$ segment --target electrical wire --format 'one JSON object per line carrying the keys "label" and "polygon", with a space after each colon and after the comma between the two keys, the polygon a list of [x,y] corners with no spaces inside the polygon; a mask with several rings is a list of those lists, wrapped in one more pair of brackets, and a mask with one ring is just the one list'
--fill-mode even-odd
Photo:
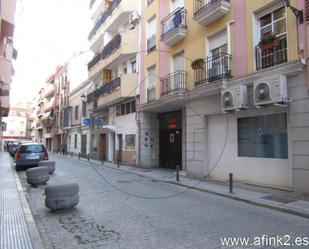
{"label": "electrical wire", "polygon": [[[222,157],[226,147],[229,133],[229,118],[226,112],[226,133],[223,145],[218,157],[215,161],[214,165],[210,167],[210,171],[206,175],[202,177],[200,181],[192,186],[183,191],[173,194],[162,196],[157,197],[145,196],[131,193],[120,188],[116,186],[99,172],[98,170],[90,160],[89,162],[93,169],[99,176],[102,179],[113,188],[122,193],[129,196],[140,199],[150,199],[154,200],[165,199],[173,198],[186,193],[200,185],[204,181],[209,177],[216,168]],[[208,125],[205,121],[204,116],[198,113],[190,104],[190,90],[187,94],[187,100],[186,102],[188,107],[205,123],[205,129]],[[154,76],[162,82],[159,76],[154,74],[149,74],[142,80],[137,85],[129,94],[130,97],[150,76]],[[161,52],[173,54],[172,52],[164,50],[159,50],[156,49],[152,52]],[[215,85],[220,93],[221,90],[217,82],[212,83]],[[184,56],[183,56],[184,59],[191,62],[194,61]],[[127,100],[123,100],[117,104],[119,104],[127,102]],[[148,51],[140,51],[137,53],[145,53]],[[113,112],[116,112],[116,109],[114,107]],[[207,73],[205,69],[203,69],[205,73]],[[169,87],[168,83],[166,87]]]}

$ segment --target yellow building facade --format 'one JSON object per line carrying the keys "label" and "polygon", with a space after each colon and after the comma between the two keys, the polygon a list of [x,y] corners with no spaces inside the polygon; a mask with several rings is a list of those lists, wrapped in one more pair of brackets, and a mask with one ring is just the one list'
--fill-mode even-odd
{"label": "yellow building facade", "polygon": [[306,16],[305,7],[306,1],[263,0],[259,1],[231,0],[189,1],[184,0],[166,1],[165,0],[142,1],[140,44],[141,55],[139,80],[140,92],[139,118],[140,126],[140,149],[139,162],[142,167],[182,168],[189,176],[203,179],[207,177],[222,181],[227,180],[229,173],[233,173],[236,180],[244,183],[305,192],[309,189],[305,179],[309,174],[309,169],[304,162],[308,159],[309,151],[300,149],[308,145],[305,138],[309,127],[307,115],[308,91],[306,71],[307,55],[306,20],[302,20],[301,15]]}

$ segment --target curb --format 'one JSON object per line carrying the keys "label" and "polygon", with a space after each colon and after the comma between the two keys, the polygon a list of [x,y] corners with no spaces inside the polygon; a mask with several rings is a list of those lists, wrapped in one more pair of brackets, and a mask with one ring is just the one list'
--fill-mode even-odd
{"label": "curb", "polygon": [[[94,164],[98,166],[105,167],[111,169],[128,173],[147,178],[155,180],[159,182],[166,183],[191,189],[211,194],[224,197],[238,201],[239,201],[262,207],[268,208],[279,211],[281,212],[290,214],[295,215],[309,219],[309,213],[304,211],[288,207],[283,206],[279,204],[276,204],[256,199],[253,199],[233,193],[233,194],[228,193],[224,193],[212,190],[200,188],[196,187],[196,185],[191,186],[180,182],[176,182],[172,181],[159,179],[148,175],[144,175],[137,172],[136,172],[107,165],[104,165],[100,164],[102,163],[85,160],[79,160],[86,163],[90,163]],[[72,158],[70,156],[70,159],[75,159],[74,157]]]}
{"label": "curb", "polygon": [[34,219],[30,208],[25,196],[20,180],[17,173],[13,167],[12,158],[11,161],[12,170],[15,180],[21,203],[26,222],[33,249],[45,249],[45,247],[42,241],[40,234],[38,230]]}

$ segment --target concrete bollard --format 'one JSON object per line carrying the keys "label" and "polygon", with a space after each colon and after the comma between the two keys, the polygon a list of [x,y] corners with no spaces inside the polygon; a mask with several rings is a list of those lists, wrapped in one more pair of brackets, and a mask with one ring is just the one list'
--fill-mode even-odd
{"label": "concrete bollard", "polygon": [[40,161],[38,165],[40,166],[44,166],[48,167],[49,170],[49,174],[53,174],[55,171],[55,161],[51,161],[47,160],[49,161]]}
{"label": "concrete bollard", "polygon": [[79,185],[75,183],[59,183],[61,184],[56,184],[50,185],[45,188],[45,197],[46,195],[45,203],[46,207],[52,210],[56,210],[72,208],[76,206],[79,202]]}
{"label": "concrete bollard", "polygon": [[46,184],[46,183],[49,179],[49,170],[47,166],[39,166],[41,167],[37,167],[29,169],[26,172],[26,177],[27,183],[34,187],[35,187],[41,184]]}

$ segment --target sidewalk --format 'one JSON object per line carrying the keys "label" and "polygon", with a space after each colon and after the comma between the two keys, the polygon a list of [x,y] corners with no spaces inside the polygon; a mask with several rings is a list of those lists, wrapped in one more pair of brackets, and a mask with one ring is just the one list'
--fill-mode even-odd
{"label": "sidewalk", "polygon": [[[276,191],[272,194],[236,187],[233,188],[233,193],[229,193],[229,186],[227,185],[206,181],[202,181],[186,177],[181,175],[179,183],[176,180],[176,175],[174,170],[162,169],[156,168],[148,169],[122,165],[118,168],[116,164],[104,162],[103,166],[149,178],[162,182],[173,184],[209,193],[214,194],[241,201],[261,206],[304,217],[309,218],[309,202],[277,194]],[[90,160],[91,163],[102,166],[102,162],[94,160]],[[72,158],[68,155],[67,157],[73,160],[78,160],[76,157]],[[82,159],[79,160],[87,161],[87,159]]]}
{"label": "sidewalk", "polygon": [[24,194],[18,177],[11,165],[11,159],[8,153],[4,152],[0,152],[0,208],[0,249],[40,249],[44,248],[42,243],[33,218]]}

